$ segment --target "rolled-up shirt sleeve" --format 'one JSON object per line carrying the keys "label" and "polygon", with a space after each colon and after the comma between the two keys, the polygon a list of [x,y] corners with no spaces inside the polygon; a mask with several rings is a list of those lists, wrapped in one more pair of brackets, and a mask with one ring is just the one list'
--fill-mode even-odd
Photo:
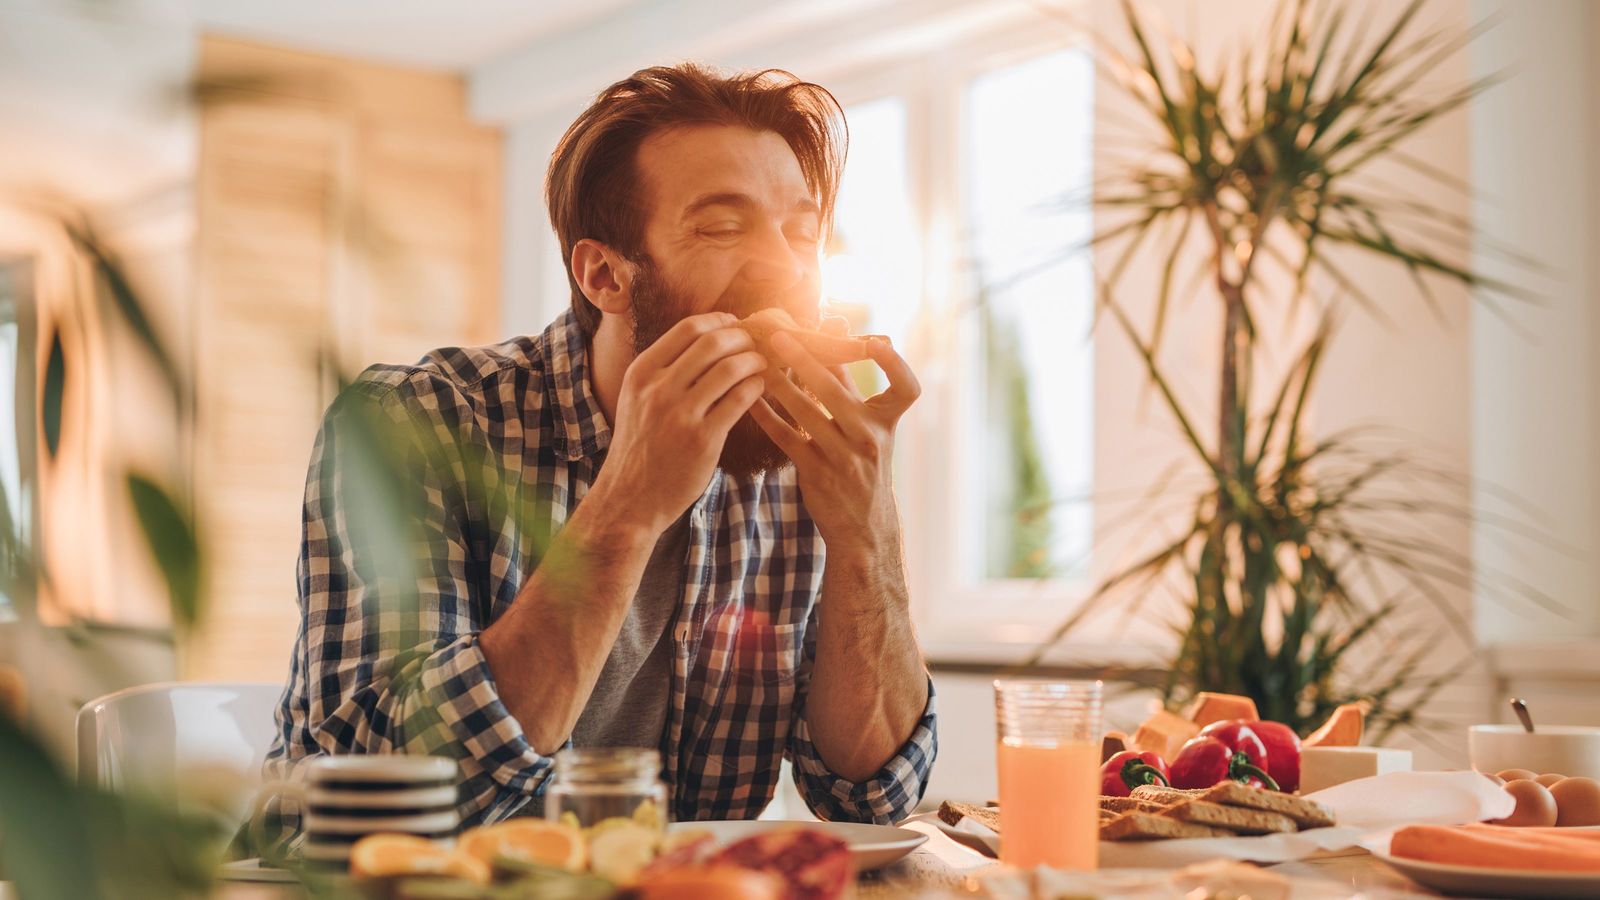
{"label": "rolled-up shirt sleeve", "polygon": [[523,804],[550,770],[550,760],[536,753],[502,702],[478,639],[492,608],[469,569],[468,541],[462,510],[482,497],[464,497],[459,410],[452,410],[448,388],[423,394],[414,385],[356,382],[330,408],[317,439],[307,482],[298,575],[302,619],[278,723],[280,736],[268,756],[268,774],[284,775],[306,758],[327,754],[410,753],[454,756],[462,769],[461,816],[466,824],[502,817]]}
{"label": "rolled-up shirt sleeve", "polygon": [[933,682],[928,678],[926,706],[907,740],[872,778],[852,782],[829,769],[812,740],[806,713],[810,671],[815,657],[816,611],[814,607],[805,644],[805,657],[794,709],[794,717],[787,749],[798,790],[812,812],[822,820],[893,824],[911,815],[924,795],[937,751],[936,704]]}

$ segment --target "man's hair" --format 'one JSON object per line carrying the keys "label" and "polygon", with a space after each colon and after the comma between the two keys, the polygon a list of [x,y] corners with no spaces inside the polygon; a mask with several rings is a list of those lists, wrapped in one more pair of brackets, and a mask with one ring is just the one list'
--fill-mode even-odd
{"label": "man's hair", "polygon": [[780,69],[725,75],[695,63],[644,69],[604,90],[566,131],[552,155],[545,183],[546,203],[568,273],[574,314],[586,334],[594,334],[602,314],[584,295],[570,267],[574,244],[587,237],[613,247],[630,260],[640,257],[648,208],[640,194],[637,151],[647,137],[670,129],[698,125],[732,125],[779,134],[793,151],[820,208],[824,232],[831,230],[832,215],[847,143],[842,107],[829,91]]}

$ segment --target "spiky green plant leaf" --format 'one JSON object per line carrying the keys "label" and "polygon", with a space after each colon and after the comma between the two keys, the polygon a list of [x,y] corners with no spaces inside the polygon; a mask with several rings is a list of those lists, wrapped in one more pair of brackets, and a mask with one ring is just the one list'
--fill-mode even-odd
{"label": "spiky green plant leaf", "polygon": [[[1352,435],[1308,438],[1305,425],[1320,362],[1331,335],[1329,316],[1297,356],[1258,419],[1252,416],[1256,358],[1262,350],[1256,308],[1275,301],[1297,310],[1319,276],[1381,321],[1387,305],[1363,290],[1328,247],[1387,260],[1411,275],[1421,301],[1438,307],[1431,280],[1466,286],[1496,312],[1495,297],[1523,297],[1514,286],[1482,277],[1467,262],[1473,223],[1419,201],[1401,199],[1370,176],[1373,162],[1391,159],[1455,191],[1466,185],[1405,153],[1403,142],[1441,117],[1461,108],[1494,82],[1489,78],[1431,93],[1421,86],[1478,32],[1419,31],[1422,0],[1413,0],[1371,35],[1351,24],[1342,3],[1290,0],[1280,3],[1267,37],[1210,70],[1153,15],[1122,0],[1130,52],[1099,37],[1099,63],[1159,136],[1154,155],[1099,179],[1093,202],[1111,218],[1090,243],[1115,248],[1097,288],[1097,322],[1110,319],[1137,350],[1146,372],[1211,483],[1194,501],[1192,523],[1181,537],[1107,577],[1049,641],[1057,642],[1101,605],[1179,576],[1188,583],[1187,618],[1164,692],[1172,704],[1201,689],[1250,695],[1264,714],[1307,730],[1356,693],[1375,701],[1379,731],[1424,725],[1418,712],[1446,677],[1422,673],[1426,652],[1398,652],[1384,632],[1399,610],[1420,600],[1462,634],[1466,625],[1446,589],[1484,588],[1488,581],[1462,554],[1426,535],[1386,533],[1367,515],[1418,469],[1403,456],[1372,457],[1354,448]],[[1214,432],[1186,410],[1158,360],[1175,285],[1172,275],[1192,223],[1210,238],[1204,273],[1220,302],[1223,341]],[[1121,279],[1151,246],[1166,253],[1147,337],[1116,300]],[[1292,292],[1274,297],[1260,286],[1264,265],[1292,276]],[[1498,585],[1529,602],[1549,604],[1524,584]],[[1418,500],[1417,515],[1450,515]]]}

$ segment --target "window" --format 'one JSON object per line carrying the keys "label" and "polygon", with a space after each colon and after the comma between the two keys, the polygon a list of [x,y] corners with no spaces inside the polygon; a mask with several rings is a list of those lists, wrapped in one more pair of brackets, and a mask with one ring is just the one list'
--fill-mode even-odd
{"label": "window", "polygon": [[1092,476],[1092,355],[1089,340],[1092,321],[1092,276],[1088,254],[1071,250],[1089,240],[1092,218],[1080,201],[1090,180],[1089,112],[1092,102],[1092,67],[1084,53],[1059,51],[981,74],[966,85],[963,180],[966,187],[965,220],[979,294],[974,324],[980,331],[983,436],[978,476],[961,483],[973,492],[970,546],[984,549],[967,557],[974,569],[969,578],[1083,578],[1093,527],[1088,497]]}
{"label": "window", "polygon": [[[0,536],[0,566],[10,566],[14,563],[6,555],[31,544],[33,537],[32,455],[35,432],[32,426],[34,382],[30,372],[34,361],[26,324],[32,324],[25,304],[32,303],[29,267],[17,261],[0,259],[0,422],[8,423],[11,438],[0,443],[0,503],[6,504],[0,526],[9,529],[9,533]],[[9,597],[0,586],[0,623],[15,620],[17,598]]]}
{"label": "window", "polygon": [[985,48],[962,47],[891,72],[873,72],[860,91],[841,90],[852,139],[823,276],[826,295],[859,329],[890,334],[923,379],[924,399],[902,425],[897,452],[898,477],[919,625],[931,653],[959,645],[1030,644],[1085,593],[1092,540],[1093,283],[1086,243],[1092,224],[1085,204],[1091,178],[1093,69],[1086,51],[1025,43],[1019,38]]}

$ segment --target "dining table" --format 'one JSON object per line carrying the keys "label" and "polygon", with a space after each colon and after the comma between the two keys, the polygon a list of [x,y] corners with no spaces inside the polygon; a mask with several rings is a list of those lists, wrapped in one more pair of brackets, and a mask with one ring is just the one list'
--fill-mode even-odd
{"label": "dining table", "polygon": [[[984,897],[991,879],[1022,876],[1003,867],[1001,863],[955,841],[924,817],[901,825],[929,836],[927,841],[894,864],[858,875],[855,896],[858,900],[933,900],[937,898]],[[1319,882],[1317,896],[1327,896],[1328,891],[1353,898],[1397,898],[1442,896],[1413,882],[1363,850],[1272,865],[1269,870],[1306,883]],[[213,895],[216,900],[300,900],[310,895],[297,884],[224,881]]]}

